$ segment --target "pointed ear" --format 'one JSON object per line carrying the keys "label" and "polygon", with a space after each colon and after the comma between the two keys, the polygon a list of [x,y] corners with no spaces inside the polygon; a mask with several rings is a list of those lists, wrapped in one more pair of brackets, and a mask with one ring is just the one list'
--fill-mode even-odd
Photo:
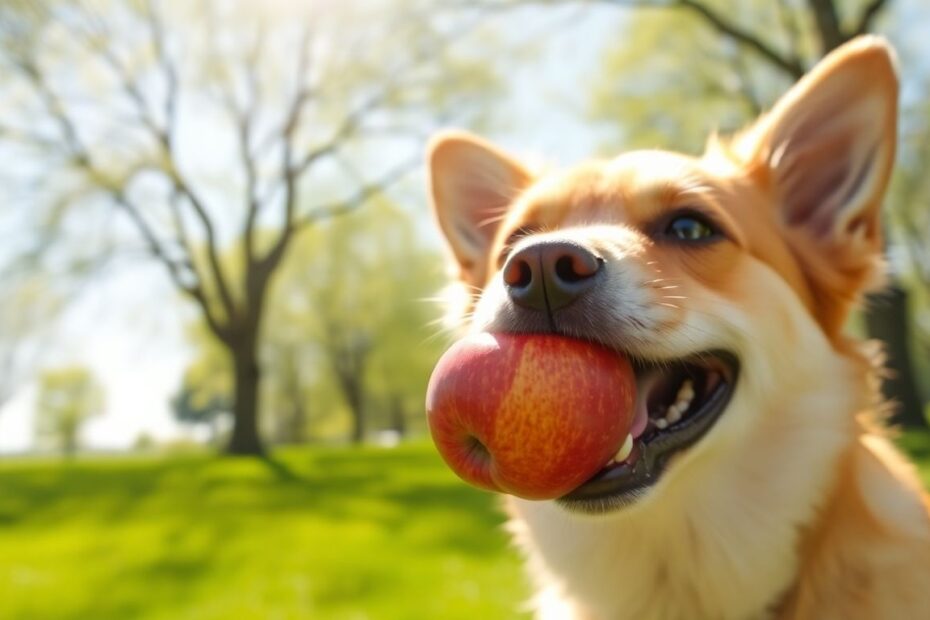
{"label": "pointed ear", "polygon": [[531,183],[531,175],[510,157],[483,140],[464,132],[445,132],[433,138],[428,151],[428,163],[432,204],[437,221],[460,268],[462,281],[481,288],[489,277],[488,255],[500,222],[512,202]]}
{"label": "pointed ear", "polygon": [[745,136],[753,143],[752,164],[766,171],[773,186],[789,242],[807,274],[818,303],[822,321],[828,332],[842,324],[851,305],[866,288],[880,280],[882,246],[879,211],[893,165],[896,141],[898,84],[894,54],[890,46],[878,37],[860,37],[834,51],[793,87]]}

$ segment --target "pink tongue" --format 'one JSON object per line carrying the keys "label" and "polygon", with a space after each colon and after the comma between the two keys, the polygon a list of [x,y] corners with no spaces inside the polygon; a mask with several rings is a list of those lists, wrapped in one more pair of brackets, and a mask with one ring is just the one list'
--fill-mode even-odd
{"label": "pink tongue", "polygon": [[648,423],[648,414],[646,400],[645,398],[641,398],[637,401],[635,416],[630,433],[634,439],[638,438],[644,431]]}
{"label": "pink tongue", "polygon": [[649,396],[653,388],[659,380],[661,376],[658,372],[652,372],[639,379],[637,387],[634,418],[630,432],[634,439],[638,438],[645,430],[649,422],[648,411],[648,402]]}

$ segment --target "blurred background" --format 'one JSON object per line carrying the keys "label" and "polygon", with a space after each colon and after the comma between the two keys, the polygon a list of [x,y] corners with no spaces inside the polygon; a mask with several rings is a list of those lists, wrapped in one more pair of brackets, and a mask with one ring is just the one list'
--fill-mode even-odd
{"label": "blurred background", "polygon": [[930,6],[922,0],[303,0],[4,0],[0,5],[0,433],[0,618],[510,618],[523,616],[528,592],[494,497],[465,487],[443,467],[426,438],[422,402],[429,370],[449,341],[438,300],[446,278],[444,252],[428,211],[422,162],[425,142],[435,130],[452,126],[478,131],[530,162],[560,166],[633,148],[670,148],[698,154],[708,133],[737,131],[826,53],[859,33],[883,33],[898,49],[902,84],[899,155],[885,214],[890,283],[848,327],[855,333],[884,341],[891,369],[883,390],[899,404],[893,419],[930,482],[930,174]]}

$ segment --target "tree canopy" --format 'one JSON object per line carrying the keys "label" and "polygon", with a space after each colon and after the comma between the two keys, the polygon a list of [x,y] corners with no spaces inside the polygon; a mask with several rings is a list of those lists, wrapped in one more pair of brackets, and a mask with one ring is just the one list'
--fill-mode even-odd
{"label": "tree canopy", "polygon": [[89,369],[82,366],[66,366],[43,371],[39,378],[36,405],[36,435],[39,442],[59,450],[68,455],[73,455],[79,447],[80,433],[82,426],[93,417],[102,413],[104,402],[103,390]]}

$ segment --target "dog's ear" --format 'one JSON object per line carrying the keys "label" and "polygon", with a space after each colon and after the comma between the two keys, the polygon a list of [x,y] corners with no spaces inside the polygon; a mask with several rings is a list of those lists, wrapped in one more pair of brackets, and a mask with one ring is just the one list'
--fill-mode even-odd
{"label": "dog's ear", "polygon": [[507,155],[483,140],[464,132],[443,132],[431,142],[428,152],[428,163],[432,204],[438,223],[459,266],[461,279],[472,286],[483,287],[489,275],[488,255],[500,222],[512,202],[530,184],[531,176],[527,171]]}
{"label": "dog's ear", "polygon": [[882,246],[879,210],[892,169],[896,143],[898,83],[893,50],[880,38],[869,36],[856,39],[835,50],[802,79],[744,137],[751,141],[753,165],[767,176],[772,185],[789,242],[807,275],[817,303],[818,318],[829,333],[839,331],[851,306],[863,291],[880,282],[882,271]]}

